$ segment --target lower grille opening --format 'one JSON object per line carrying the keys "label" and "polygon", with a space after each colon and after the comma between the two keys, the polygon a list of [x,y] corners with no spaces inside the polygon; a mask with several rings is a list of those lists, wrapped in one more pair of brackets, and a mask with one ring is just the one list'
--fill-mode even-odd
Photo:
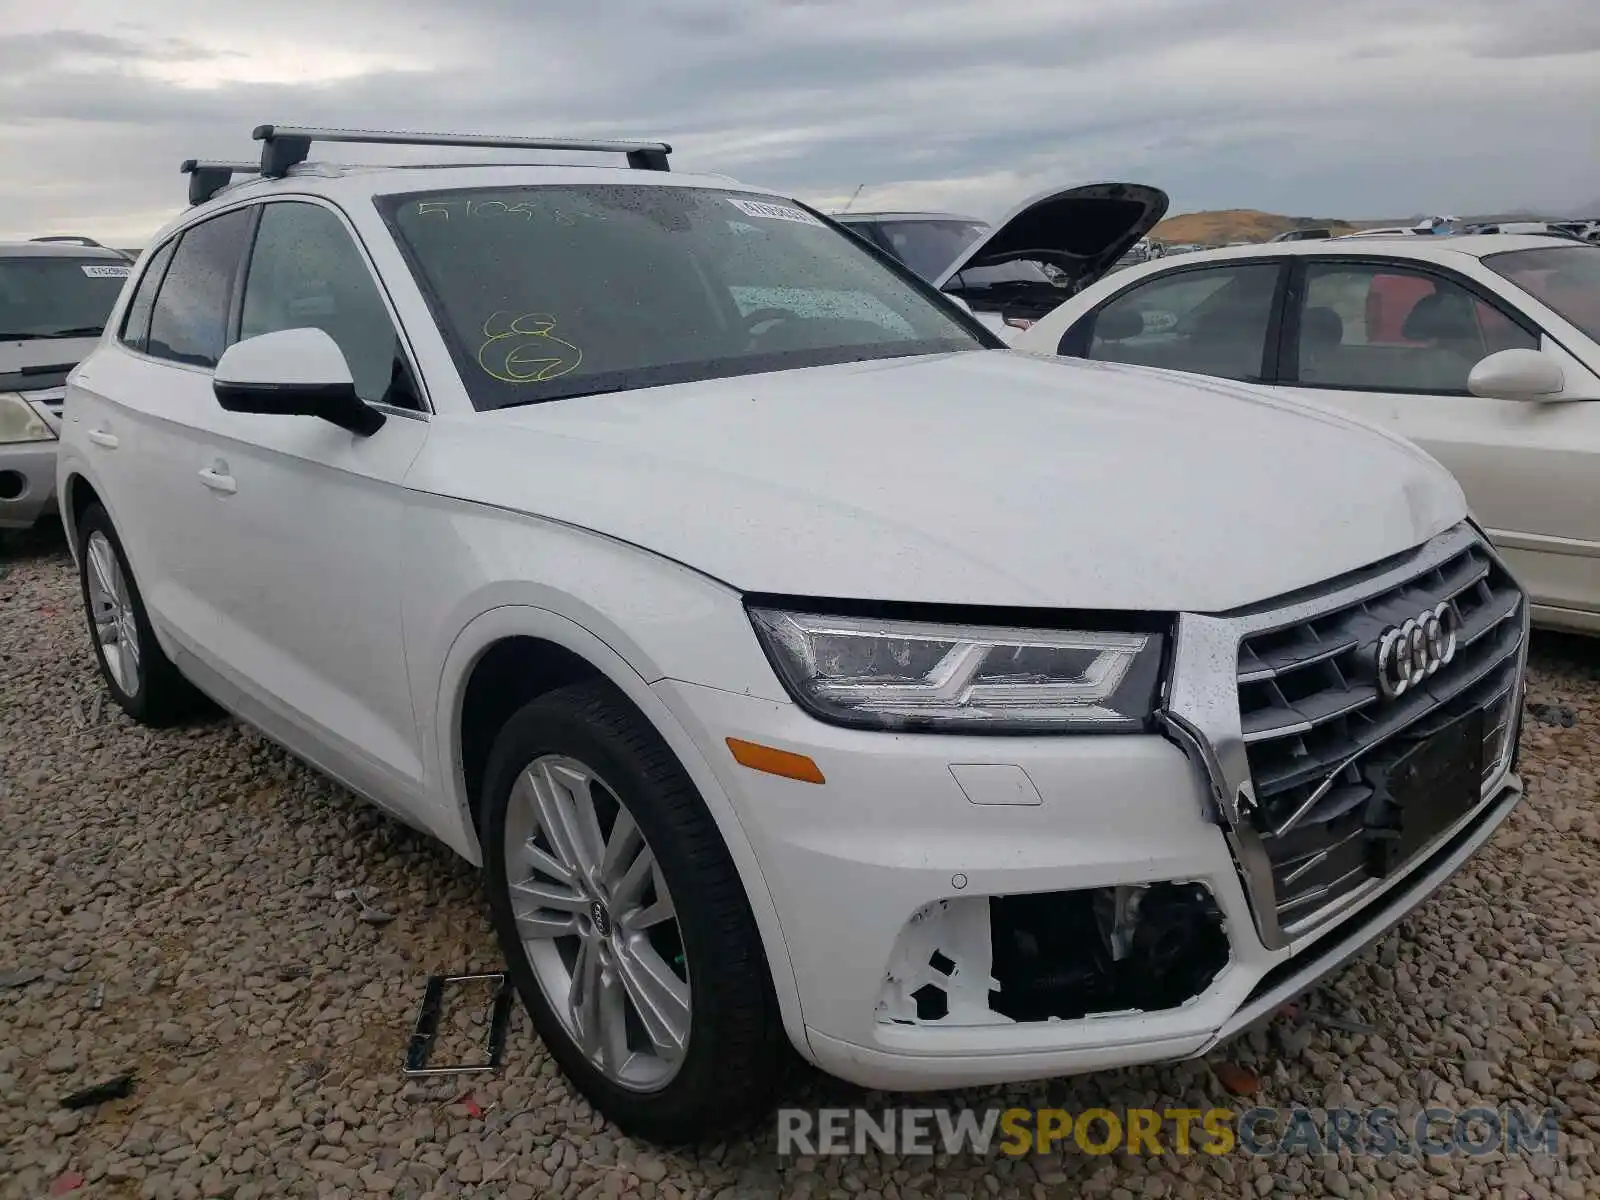
{"label": "lower grille opening", "polygon": [[[1372,904],[1351,921],[1339,923],[1307,945],[1293,956],[1269,970],[1258,982],[1246,998],[1245,1005],[1276,991],[1311,964],[1330,953],[1336,946],[1351,940],[1358,942],[1366,935],[1375,938],[1391,917],[1406,893],[1406,887],[1402,886]],[[1487,825],[1505,811],[1505,804],[1495,804],[1485,809],[1447,841],[1432,848],[1426,856],[1411,867],[1414,873],[1425,873],[1457,853]]]}
{"label": "lower grille opening", "polygon": [[1156,1012],[1180,1007],[1205,991],[1229,962],[1230,951],[1221,913],[1210,891],[1203,884],[1166,882],[1035,894],[962,898],[931,904],[914,915],[899,938],[877,1008],[880,1023],[972,1025],[1068,1020],[1119,1012]]}

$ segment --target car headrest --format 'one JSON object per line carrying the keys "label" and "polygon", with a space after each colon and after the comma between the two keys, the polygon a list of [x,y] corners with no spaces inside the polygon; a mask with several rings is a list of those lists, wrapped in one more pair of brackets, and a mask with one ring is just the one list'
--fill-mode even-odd
{"label": "car headrest", "polygon": [[1141,314],[1129,308],[1111,308],[1101,312],[1095,319],[1094,335],[1097,339],[1107,341],[1119,341],[1139,336],[1145,332],[1145,322]]}
{"label": "car headrest", "polygon": [[1302,344],[1313,349],[1327,349],[1342,344],[1344,337],[1344,321],[1334,309],[1326,307],[1311,307],[1304,312],[1301,325]]}
{"label": "car headrest", "polygon": [[1410,341],[1431,341],[1472,340],[1479,334],[1470,303],[1465,297],[1454,293],[1436,292],[1419,300],[1407,316],[1400,335]]}

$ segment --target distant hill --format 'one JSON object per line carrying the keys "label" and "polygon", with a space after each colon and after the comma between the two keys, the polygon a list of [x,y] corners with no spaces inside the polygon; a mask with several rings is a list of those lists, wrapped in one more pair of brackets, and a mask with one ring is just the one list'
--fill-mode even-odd
{"label": "distant hill", "polygon": [[[1157,225],[1151,235],[1155,240],[1166,243],[1192,243],[1219,245],[1237,241],[1261,242],[1294,229],[1327,227],[1338,233],[1354,232],[1359,224],[1331,218],[1294,217],[1255,210],[1242,209],[1199,212],[1169,217]],[[1367,226],[1373,222],[1359,222]]]}

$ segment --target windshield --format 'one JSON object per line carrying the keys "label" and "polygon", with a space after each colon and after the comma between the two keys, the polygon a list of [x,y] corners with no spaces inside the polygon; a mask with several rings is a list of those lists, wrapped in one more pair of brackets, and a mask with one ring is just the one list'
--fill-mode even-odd
{"label": "windshield", "polygon": [[873,223],[883,240],[902,261],[921,277],[930,281],[937,279],[969,247],[988,231],[988,227],[982,222],[951,219],[947,220],[927,220],[879,221]]}
{"label": "windshield", "polygon": [[1537,249],[1507,252],[1484,257],[1484,264],[1531,295],[1581,330],[1591,339],[1600,341],[1600,247],[1572,244]]}
{"label": "windshield", "polygon": [[43,255],[0,259],[0,341],[99,336],[130,270],[128,264],[105,258],[74,258]]}
{"label": "windshield", "polygon": [[785,200],[714,189],[628,184],[457,190],[379,197],[379,208],[394,231],[449,343],[475,407],[487,409],[611,391],[817,365],[987,348],[988,344],[953,313],[875,259],[866,247]]}

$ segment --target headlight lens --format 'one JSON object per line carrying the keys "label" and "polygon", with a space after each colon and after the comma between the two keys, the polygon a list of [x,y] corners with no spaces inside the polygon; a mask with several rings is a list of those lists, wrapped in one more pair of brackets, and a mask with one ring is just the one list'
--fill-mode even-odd
{"label": "headlight lens", "polygon": [[886,729],[976,732],[1134,732],[1147,730],[1156,701],[1164,639],[1156,633],[1039,630],[838,617],[753,607],[751,620],[771,660],[794,699],[818,718],[839,724]]}
{"label": "headlight lens", "polygon": [[0,444],[33,442],[54,440],[54,435],[49,426],[38,413],[22,396],[14,394],[0,394]]}

